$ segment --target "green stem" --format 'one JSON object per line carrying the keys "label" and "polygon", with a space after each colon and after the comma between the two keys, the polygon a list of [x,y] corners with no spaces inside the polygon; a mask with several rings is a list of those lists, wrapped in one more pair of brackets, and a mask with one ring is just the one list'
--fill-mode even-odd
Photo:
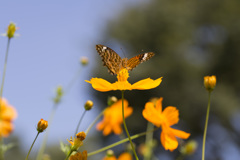
{"label": "green stem", "polygon": [[[10,38],[8,38],[7,47],[5,55],[4,69],[3,70],[2,80],[0,92],[0,99],[2,99],[3,91],[4,84],[6,72],[7,67],[7,63],[9,50],[10,42]],[[3,143],[4,145],[2,135],[0,135],[0,160],[3,160],[4,158],[3,147]],[[1,101],[3,100],[0,100],[0,113],[1,111]],[[1,112],[0,114],[0,122],[2,118],[1,116]]]}
{"label": "green stem", "polygon": [[86,110],[84,110],[83,114],[81,115],[83,116],[81,116],[79,121],[74,135],[76,135],[78,133],[79,127],[86,112]]}
{"label": "green stem", "polygon": [[10,42],[10,38],[9,38],[7,43],[7,47],[5,57],[4,67],[2,79],[1,88],[0,93],[0,97],[2,97],[3,92],[3,88],[4,84],[6,71],[7,67],[7,63],[9,50]]}
{"label": "green stem", "polygon": [[[48,137],[48,134],[50,129],[48,126],[48,130],[45,132],[47,132],[44,137],[43,143],[42,143],[39,151],[37,156],[37,160],[42,160],[43,153],[44,153]],[[78,77],[81,72],[81,67],[75,74],[74,76],[67,86],[65,90],[65,94],[63,95],[67,95],[66,94],[71,88],[76,81]],[[54,103],[54,104],[49,120],[50,118],[49,123],[49,127],[51,124],[56,111],[57,106],[58,108],[59,103]]]}
{"label": "green stem", "polygon": [[49,124],[47,131],[46,129],[46,133],[45,135],[39,151],[36,159],[38,160],[42,160],[42,157],[44,153],[46,146],[47,141],[50,128],[51,125],[56,111],[57,107],[59,103],[55,103],[53,107],[50,115],[49,121],[48,125]]}
{"label": "green stem", "polygon": [[[126,138],[122,140],[114,143],[98,150],[88,153],[88,157],[104,151],[114,147],[118,145],[122,144],[129,141],[129,138]],[[150,132],[152,132],[156,130],[157,128],[156,129],[146,132],[144,132],[137,134],[133,136],[131,136],[131,139],[135,139],[145,135]]]}
{"label": "green stem", "polygon": [[65,90],[65,93],[67,93],[72,87],[74,83],[75,83],[79,76],[81,72],[81,68],[82,69],[81,67],[75,74],[67,86]]}
{"label": "green stem", "polygon": [[28,160],[28,158],[32,149],[35,142],[40,132],[38,132],[30,148],[26,158],[25,160]]}
{"label": "green stem", "polygon": [[85,133],[87,136],[90,130],[101,117],[103,114],[105,110],[105,108],[96,118],[87,129],[85,132]]}
{"label": "green stem", "polygon": [[[148,148],[149,152],[148,154],[144,154],[144,160],[150,160],[152,156],[153,139],[153,132],[148,132],[150,133],[146,134],[146,137],[145,144]],[[154,125],[152,123],[148,122],[147,127],[147,132],[154,129]]]}
{"label": "green stem", "polygon": [[138,156],[137,155],[133,144],[129,133],[126,125],[124,113],[124,91],[122,91],[122,112],[123,124],[127,135],[132,148],[132,150],[134,154],[136,160],[138,160]]}
{"label": "green stem", "polygon": [[68,159],[72,153],[74,151],[71,150],[65,159],[65,160],[69,160]]}
{"label": "green stem", "polygon": [[206,137],[208,124],[209,114],[210,109],[210,105],[211,91],[209,91],[208,101],[208,105],[207,109],[206,118],[204,132],[203,138],[202,153],[202,160],[206,159],[205,158],[205,149]]}

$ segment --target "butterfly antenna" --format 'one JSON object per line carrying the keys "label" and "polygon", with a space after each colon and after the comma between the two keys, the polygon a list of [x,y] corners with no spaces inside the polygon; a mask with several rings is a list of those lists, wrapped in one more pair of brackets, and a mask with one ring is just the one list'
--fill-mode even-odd
{"label": "butterfly antenna", "polygon": [[122,47],[121,49],[124,56],[125,58],[126,56],[126,55]]}

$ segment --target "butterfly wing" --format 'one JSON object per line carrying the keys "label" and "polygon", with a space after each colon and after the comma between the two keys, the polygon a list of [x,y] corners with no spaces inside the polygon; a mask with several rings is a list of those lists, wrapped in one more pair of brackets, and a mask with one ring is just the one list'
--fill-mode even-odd
{"label": "butterfly wing", "polygon": [[131,71],[133,69],[138,65],[141,63],[142,63],[148,60],[155,55],[153,52],[146,52],[148,53],[144,53],[136,56],[134,57],[133,57],[127,61],[127,66],[126,68]]}
{"label": "butterfly wing", "polygon": [[118,72],[119,72],[122,59],[121,58],[115,51],[110,48],[103,45],[99,45],[101,44],[97,45],[96,44],[96,49],[98,53],[101,57],[103,62],[103,65],[107,67],[109,72],[114,75],[114,74],[118,74]]}

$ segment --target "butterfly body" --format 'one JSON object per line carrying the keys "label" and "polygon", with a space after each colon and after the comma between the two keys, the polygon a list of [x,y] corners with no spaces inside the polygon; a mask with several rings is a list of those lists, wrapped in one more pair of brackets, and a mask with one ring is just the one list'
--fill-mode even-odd
{"label": "butterfly body", "polygon": [[107,67],[109,72],[114,75],[114,74],[118,74],[121,69],[124,68],[131,71],[133,69],[139,64],[148,60],[153,56],[154,56],[154,54],[153,52],[149,52],[138,55],[129,59],[127,58],[121,58],[115,51],[108,47],[98,44],[100,45],[96,45],[96,49],[98,53],[101,57],[103,62],[103,65]]}

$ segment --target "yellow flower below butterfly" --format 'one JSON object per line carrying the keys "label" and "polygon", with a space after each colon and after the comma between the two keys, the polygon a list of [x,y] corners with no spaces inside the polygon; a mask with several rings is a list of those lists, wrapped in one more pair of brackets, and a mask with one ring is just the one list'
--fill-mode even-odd
{"label": "yellow flower below butterfly", "polygon": [[120,71],[117,75],[117,79],[119,80],[114,83],[111,83],[101,78],[93,78],[89,81],[86,80],[86,82],[91,83],[93,88],[96,90],[103,92],[114,90],[120,90],[122,91],[127,90],[131,90],[135,89],[140,90],[146,90],[150,89],[155,88],[160,85],[161,81],[162,81],[162,77],[155,80],[149,78],[141,80],[133,84],[130,84],[127,80],[129,76],[128,70],[125,68],[124,68],[120,70]]}
{"label": "yellow flower below butterfly", "polygon": [[173,125],[178,123],[179,119],[179,112],[176,107],[170,106],[166,107],[162,112],[162,102],[163,98],[159,98],[156,102],[156,106],[153,102],[150,102],[146,103],[145,108],[142,113],[144,118],[155,125],[155,126],[160,127],[162,128],[161,137],[161,142],[164,148],[167,150],[173,151],[174,150],[178,147],[178,142],[176,137],[184,139],[187,139],[190,135],[190,134],[183,131],[172,128],[170,127]]}

